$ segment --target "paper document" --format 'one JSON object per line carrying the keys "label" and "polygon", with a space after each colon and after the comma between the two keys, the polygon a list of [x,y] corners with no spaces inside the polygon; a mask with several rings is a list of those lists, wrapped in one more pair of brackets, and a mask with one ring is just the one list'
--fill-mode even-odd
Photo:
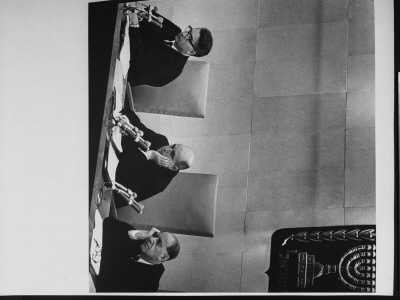
{"label": "paper document", "polygon": [[90,262],[97,276],[99,274],[101,257],[102,243],[102,226],[103,220],[98,210],[96,208],[95,217],[95,226],[93,230],[91,245],[90,254]]}
{"label": "paper document", "polygon": [[123,41],[121,41],[122,45],[120,53],[120,60],[122,67],[122,72],[124,79],[126,78],[128,70],[129,70],[130,62],[130,48],[129,29],[129,17],[127,14],[127,20],[124,32],[125,32]]}
{"label": "paper document", "polygon": [[[115,175],[117,166],[119,161],[113,147],[110,145],[107,162],[107,170],[111,180],[115,182]],[[112,139],[118,151],[122,152],[121,141],[121,137],[120,128],[116,125],[113,129]]]}
{"label": "paper document", "polygon": [[123,94],[124,81],[123,78],[122,71],[122,67],[121,63],[117,58],[115,66],[114,79],[114,86],[117,93],[118,96],[119,94],[117,101],[118,99],[120,100]]}
{"label": "paper document", "polygon": [[114,85],[115,89],[115,107],[113,111],[113,114],[117,114],[122,110],[123,106],[122,92]]}

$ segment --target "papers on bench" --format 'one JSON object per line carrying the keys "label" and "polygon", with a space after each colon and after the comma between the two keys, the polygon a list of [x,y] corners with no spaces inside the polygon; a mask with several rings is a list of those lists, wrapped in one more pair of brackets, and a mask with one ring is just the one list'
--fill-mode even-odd
{"label": "papers on bench", "polygon": [[[115,177],[116,169],[119,161],[113,147],[110,147],[109,149],[107,165],[107,170],[111,180],[116,182]],[[118,150],[118,151],[122,152],[121,141],[121,137],[120,129],[118,126],[114,126],[112,136],[113,142]]]}
{"label": "papers on bench", "polygon": [[122,69],[122,74],[125,80],[127,75],[127,74],[130,64],[130,49],[129,28],[129,15],[126,15],[127,20],[124,31],[124,40],[123,38],[119,59],[121,63]]}
{"label": "papers on bench", "polygon": [[123,100],[122,98],[124,86],[124,81],[122,73],[122,67],[121,63],[117,58],[115,66],[114,81],[114,87],[116,92],[115,103],[115,109],[117,112],[121,111],[123,104]]}
{"label": "papers on bench", "polygon": [[114,77],[114,87],[116,91],[115,108],[115,112],[120,112],[123,106],[124,100],[122,97],[124,94],[124,89],[126,82],[128,72],[130,64],[130,50],[129,27],[129,15],[126,15],[127,21],[125,25],[124,34],[124,39],[121,41],[122,45],[119,57],[119,59],[116,59]]}
{"label": "papers on bench", "polygon": [[[124,89],[127,83],[126,80],[127,73],[129,69],[130,63],[130,50],[129,27],[129,15],[126,15],[127,21],[125,25],[124,34],[124,39],[121,41],[122,45],[119,57],[119,59],[116,59],[114,75],[114,81],[113,83],[115,91],[115,102],[114,107],[113,114],[118,114],[122,110],[124,103]],[[118,160],[117,155],[111,146],[108,153],[107,165],[107,169],[111,180],[115,182],[115,176],[116,168],[118,164]],[[114,144],[120,153],[122,152],[121,139],[122,137],[120,129],[117,125],[113,127],[112,139]]]}
{"label": "papers on bench", "polygon": [[102,243],[102,226],[103,220],[98,210],[96,208],[95,217],[95,228],[93,229],[91,245],[90,254],[90,263],[94,270],[97,276],[99,274],[101,257]]}

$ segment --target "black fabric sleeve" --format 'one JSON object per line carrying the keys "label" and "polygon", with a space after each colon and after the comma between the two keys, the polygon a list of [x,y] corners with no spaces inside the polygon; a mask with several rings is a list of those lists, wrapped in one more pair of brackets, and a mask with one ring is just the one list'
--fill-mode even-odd
{"label": "black fabric sleeve", "polygon": [[[121,184],[130,189],[133,189],[133,192],[138,192],[137,189],[140,188],[138,184],[132,187],[132,175],[141,172],[140,170],[145,169],[145,166],[148,162],[146,156],[141,152],[137,146],[127,143],[128,146],[125,146],[120,158],[116,171],[116,181]],[[137,174],[135,178],[139,177]],[[123,137],[127,139],[129,137]]]}
{"label": "black fabric sleeve", "polygon": [[124,222],[108,217],[103,220],[103,223],[102,254],[101,252],[102,258],[101,267],[105,273],[115,270],[113,264],[118,264],[122,261],[139,250],[133,250],[135,247],[139,249],[138,242],[130,239],[128,235],[128,230],[134,230],[135,228],[128,224]]}
{"label": "black fabric sleeve", "polygon": [[130,49],[131,56],[130,60],[132,61],[133,65],[137,64],[138,59],[143,56],[144,51],[144,45],[140,28],[130,27],[129,29]]}
{"label": "black fabric sleeve", "polygon": [[130,44],[132,57],[130,58],[133,62],[137,61],[146,52],[144,44],[148,41],[152,41],[152,43],[156,42],[161,44],[165,40],[171,41],[175,39],[175,36],[181,32],[180,28],[173,23],[169,19],[164,18],[163,27],[161,28],[144,20],[139,23],[139,27],[129,27],[129,37],[131,41]]}
{"label": "black fabric sleeve", "polygon": [[178,173],[178,171],[174,171],[157,166],[155,163],[153,163],[146,166],[146,168],[142,170],[143,172],[142,176],[138,180],[138,185],[140,188],[140,194],[138,190],[136,201],[142,201],[151,197],[165,190],[172,180]]}
{"label": "black fabric sleeve", "polygon": [[103,243],[108,242],[112,245],[124,240],[127,240],[128,238],[127,232],[130,230],[135,230],[135,228],[129,224],[110,217],[108,217],[103,220]]}
{"label": "black fabric sleeve", "polygon": [[154,24],[150,23],[145,20],[144,20],[139,23],[139,27],[141,32],[141,36],[145,39],[171,40],[174,40],[176,35],[180,33],[181,33],[181,29],[176,25],[173,23],[168,19],[156,13],[154,14],[158,17],[162,17],[163,18],[162,27],[163,28],[161,28]]}
{"label": "black fabric sleeve", "polygon": [[139,262],[132,264],[130,271],[130,277],[133,282],[128,289],[127,292],[157,292],[159,287],[159,283],[160,279],[164,272],[164,267],[162,264],[158,265],[147,265]]}

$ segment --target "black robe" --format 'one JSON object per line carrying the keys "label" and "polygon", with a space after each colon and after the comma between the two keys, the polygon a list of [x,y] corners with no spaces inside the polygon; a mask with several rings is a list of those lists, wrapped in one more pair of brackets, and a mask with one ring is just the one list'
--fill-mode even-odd
{"label": "black robe", "polygon": [[128,73],[128,80],[132,86],[145,85],[160,87],[165,85],[176,79],[182,72],[189,57],[181,54],[166,44],[165,40],[173,42],[177,34],[181,33],[181,29],[166,18],[164,18],[162,29],[144,20],[140,22],[139,28],[129,27],[131,59],[130,66]]}
{"label": "black robe", "polygon": [[[159,166],[152,161],[148,161],[144,154],[139,150],[138,145],[131,137],[123,136],[121,141],[123,152],[116,170],[116,181],[121,184],[130,189],[137,194],[136,201],[141,201],[149,198],[165,190],[166,188],[179,171],[173,171]],[[156,150],[164,146],[169,145],[168,139],[164,136],[156,133],[141,123],[139,117],[133,111],[127,110],[122,111],[128,118],[132,124],[142,130],[144,134],[143,138],[151,143],[150,150]],[[127,203],[117,196],[115,198],[115,204],[117,208],[127,205]]]}
{"label": "black robe", "polygon": [[159,281],[165,270],[163,264],[149,265],[135,261],[136,256],[141,252],[139,247],[141,242],[129,238],[128,231],[134,229],[131,225],[109,217],[103,220],[103,242],[102,246],[100,270],[99,275],[96,279],[96,292],[156,292],[159,287]]}

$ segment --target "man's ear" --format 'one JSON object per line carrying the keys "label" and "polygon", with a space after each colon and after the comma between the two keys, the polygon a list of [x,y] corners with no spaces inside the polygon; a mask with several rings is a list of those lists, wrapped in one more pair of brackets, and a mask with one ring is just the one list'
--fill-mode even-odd
{"label": "man's ear", "polygon": [[188,50],[187,53],[188,55],[192,56],[196,54],[196,51],[192,50]]}
{"label": "man's ear", "polygon": [[166,253],[164,253],[162,254],[158,257],[158,260],[161,262],[167,261],[169,259],[169,255]]}
{"label": "man's ear", "polygon": [[169,168],[170,170],[175,171],[179,171],[179,169],[175,164],[171,166],[169,166]]}

